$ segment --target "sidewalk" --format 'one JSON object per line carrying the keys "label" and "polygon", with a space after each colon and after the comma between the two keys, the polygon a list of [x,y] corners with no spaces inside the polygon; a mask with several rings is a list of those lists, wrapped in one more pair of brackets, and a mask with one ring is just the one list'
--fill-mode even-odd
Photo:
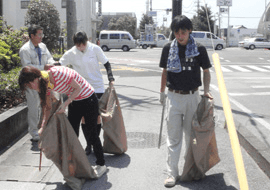
{"label": "sidewalk", "polygon": [[[128,138],[128,150],[125,154],[120,156],[107,154],[105,156],[106,164],[108,168],[107,174],[103,175],[100,179],[88,181],[84,184],[83,190],[94,189],[103,190],[107,189],[116,190],[153,190],[166,189],[163,184],[166,177],[166,125],[163,129],[162,145],[160,149],[157,148],[162,107],[159,102],[159,93],[160,77],[124,77],[116,79],[115,86],[122,110]],[[30,136],[28,133],[14,145],[10,149],[0,156],[0,190],[50,190],[54,189],[59,190],[68,190],[70,189],[65,183],[61,174],[53,163],[43,156],[42,163],[42,170],[38,171],[39,159],[39,151],[36,143],[30,142]],[[185,183],[178,182],[176,186],[169,189],[220,190],[233,190],[240,189],[228,134],[224,126],[224,120],[223,111],[219,109],[215,109],[216,116],[217,120],[216,125],[216,136],[219,154],[221,161],[217,165],[207,172],[207,176],[204,180]],[[241,149],[250,190],[266,189],[270,189],[270,180],[257,165],[245,150]],[[184,164],[183,153],[186,149],[183,145],[179,164],[180,172]],[[218,93],[214,93],[216,108],[222,107]],[[82,132],[79,138],[84,148],[86,144]],[[92,165],[95,159],[92,153],[88,158]]]}

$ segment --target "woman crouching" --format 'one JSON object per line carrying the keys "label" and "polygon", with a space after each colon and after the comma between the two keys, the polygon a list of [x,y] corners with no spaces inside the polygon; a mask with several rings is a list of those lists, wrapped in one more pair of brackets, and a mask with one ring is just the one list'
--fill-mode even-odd
{"label": "woman crouching", "polygon": [[68,119],[75,132],[78,137],[79,133],[79,130],[81,118],[84,117],[86,126],[87,126],[86,137],[87,144],[92,144],[96,158],[96,166],[94,167],[97,177],[101,176],[105,173],[107,169],[105,165],[103,150],[100,139],[96,131],[98,114],[99,113],[98,100],[95,94],[93,87],[80,75],[76,71],[71,69],[67,67],[57,66],[51,68],[47,71],[41,71],[32,66],[26,66],[22,68],[19,78],[19,84],[22,91],[24,91],[27,87],[31,89],[36,90],[39,94],[41,100],[41,104],[43,113],[42,123],[39,132],[40,136],[47,124],[48,119],[50,112],[51,103],[50,92],[51,90],[62,94],[66,93],[69,97],[66,101],[61,104],[56,112],[57,113],[64,113],[67,106],[68,106]]}

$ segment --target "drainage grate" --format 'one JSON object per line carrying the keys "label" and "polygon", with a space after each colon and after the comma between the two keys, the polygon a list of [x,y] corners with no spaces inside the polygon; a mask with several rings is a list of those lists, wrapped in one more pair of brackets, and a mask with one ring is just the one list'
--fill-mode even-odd
{"label": "drainage grate", "polygon": [[[149,148],[153,148],[158,147],[159,134],[143,132],[127,132],[128,149],[129,148],[135,148],[140,149]],[[161,145],[165,144],[165,138],[166,137],[162,136],[161,141]]]}

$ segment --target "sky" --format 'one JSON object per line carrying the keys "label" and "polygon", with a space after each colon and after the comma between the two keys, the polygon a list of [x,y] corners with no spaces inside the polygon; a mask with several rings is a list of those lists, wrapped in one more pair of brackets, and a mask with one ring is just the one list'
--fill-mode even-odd
{"label": "sky", "polygon": [[[228,21],[230,25],[243,25],[248,28],[257,29],[260,19],[264,12],[266,6],[270,1],[270,0],[232,0],[232,5],[229,9],[230,16],[228,20],[228,14],[221,14],[221,22],[220,24],[221,28],[228,28]],[[102,0],[102,12],[135,12],[137,19],[138,25],[142,15],[146,13],[146,2],[149,0]],[[184,16],[185,14],[188,18],[192,18],[194,14],[195,15],[197,8],[198,1],[199,1],[200,5],[204,7],[205,3],[210,7],[212,12],[216,19],[216,25],[219,25],[218,18],[219,7],[217,5],[217,0],[188,0],[182,0],[182,11]],[[163,25],[169,27],[171,22],[171,12],[167,16],[165,9],[169,8],[170,10],[172,7],[172,0],[152,0],[152,7],[153,11],[157,11],[157,17],[153,19],[157,22],[158,26],[162,26]],[[162,20],[167,17],[167,22]]]}

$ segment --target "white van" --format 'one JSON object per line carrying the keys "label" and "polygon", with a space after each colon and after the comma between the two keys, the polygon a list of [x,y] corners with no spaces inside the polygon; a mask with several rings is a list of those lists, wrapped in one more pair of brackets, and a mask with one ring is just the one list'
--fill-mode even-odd
{"label": "white van", "polygon": [[193,36],[195,40],[203,45],[208,48],[213,48],[212,41],[213,39],[214,48],[217,50],[221,50],[225,48],[226,48],[226,42],[222,39],[216,36],[212,33],[204,31],[192,31],[191,35]]}
{"label": "white van", "polygon": [[137,47],[136,41],[135,41],[130,33],[126,31],[120,31],[106,30],[102,30],[99,35],[100,45],[103,51],[108,51],[111,49],[121,49],[124,51],[129,51],[129,50]]}

